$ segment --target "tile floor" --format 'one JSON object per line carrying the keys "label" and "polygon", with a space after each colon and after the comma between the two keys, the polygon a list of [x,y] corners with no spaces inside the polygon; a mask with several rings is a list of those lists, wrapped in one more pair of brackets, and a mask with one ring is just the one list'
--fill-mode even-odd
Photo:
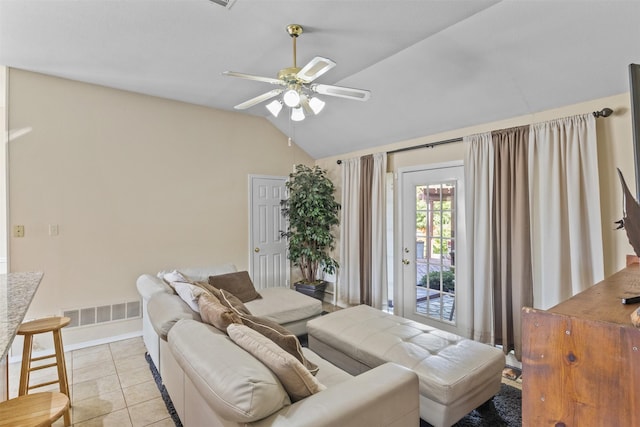
{"label": "tile floor", "polygon": [[[145,348],[141,337],[72,351],[65,353],[72,405],[71,414],[73,427],[141,427],[145,426],[162,427],[171,427],[175,425],[169,415],[144,356]],[[10,397],[17,397],[20,369],[20,363],[14,363],[9,365],[9,389]],[[55,368],[32,372],[32,384],[56,379]],[[57,384],[50,386],[32,390],[35,391],[57,390]],[[53,426],[63,426],[62,417]]]}

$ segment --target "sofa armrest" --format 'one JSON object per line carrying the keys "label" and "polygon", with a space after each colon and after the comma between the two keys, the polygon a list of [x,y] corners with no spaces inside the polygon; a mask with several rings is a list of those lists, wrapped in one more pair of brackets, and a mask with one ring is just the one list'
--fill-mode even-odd
{"label": "sofa armrest", "polygon": [[393,363],[386,363],[304,399],[282,409],[273,415],[250,424],[257,427],[292,427],[296,426],[315,427],[333,426],[350,427],[374,425],[399,427],[419,425],[419,398],[418,377],[413,371]]}
{"label": "sofa armrest", "polygon": [[137,289],[143,300],[147,301],[154,295],[158,293],[163,293],[174,294],[173,289],[169,286],[161,279],[157,277],[150,274],[143,274],[137,278],[136,285]]}

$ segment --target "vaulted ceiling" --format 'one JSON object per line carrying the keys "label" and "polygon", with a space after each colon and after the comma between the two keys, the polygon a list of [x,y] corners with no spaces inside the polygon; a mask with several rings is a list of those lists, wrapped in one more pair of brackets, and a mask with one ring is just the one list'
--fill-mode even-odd
{"label": "vaulted ceiling", "polygon": [[242,112],[265,117],[315,158],[321,158],[557,107],[629,91],[628,64],[640,62],[640,1],[545,0],[371,0],[236,0],[229,9],[207,0],[0,0],[0,64],[90,83],[232,111],[235,105],[274,88],[268,84],[223,76],[225,69],[274,78],[279,70],[292,65],[291,41],[284,28],[294,22],[305,28],[297,43],[299,67],[317,55],[330,58],[338,65],[317,80],[321,83],[367,89],[373,93],[366,103],[325,96],[326,106],[321,114],[293,124],[285,113],[273,119],[262,103]]}

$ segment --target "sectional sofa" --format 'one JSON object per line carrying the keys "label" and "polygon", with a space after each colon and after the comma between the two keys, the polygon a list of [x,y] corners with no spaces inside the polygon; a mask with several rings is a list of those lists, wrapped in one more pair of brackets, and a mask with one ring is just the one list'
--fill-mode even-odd
{"label": "sectional sofa", "polygon": [[[178,295],[161,278],[162,272],[157,275],[143,274],[138,278],[137,287],[143,299],[143,331],[145,344],[161,374],[165,386],[183,425],[187,427],[214,426],[385,426],[419,426],[418,377],[413,371],[393,363],[387,363],[354,377],[306,348],[301,349],[304,360],[318,367],[314,377],[305,372],[293,379],[311,391],[307,396],[292,394],[290,372],[298,372],[297,365],[290,364],[289,356],[280,354],[267,343],[260,343],[262,352],[255,352],[252,340],[248,346],[245,339],[251,334],[237,336],[245,325],[229,327],[229,333],[206,323],[185,296]],[[246,307],[253,314],[279,323],[299,335],[306,333],[306,322],[321,315],[321,302],[286,288],[258,289],[261,299],[246,303]],[[208,277],[233,272],[235,267],[229,264],[195,269],[176,269],[192,280],[204,280]],[[286,361],[285,373],[273,365],[272,352],[277,361]]]}

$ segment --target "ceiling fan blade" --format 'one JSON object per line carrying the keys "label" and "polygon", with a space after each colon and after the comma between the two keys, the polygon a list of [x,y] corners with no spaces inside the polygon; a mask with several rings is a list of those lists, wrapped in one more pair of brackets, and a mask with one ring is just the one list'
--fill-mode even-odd
{"label": "ceiling fan blade", "polygon": [[327,58],[317,56],[308,63],[297,73],[296,77],[305,83],[309,83],[313,81],[337,65],[335,62]]}
{"label": "ceiling fan blade", "polygon": [[257,96],[238,105],[234,106],[235,109],[242,110],[249,108],[255,105],[274,97],[282,93],[283,89],[275,89],[265,93]]}
{"label": "ceiling fan blade", "polygon": [[227,76],[243,78],[245,79],[264,82],[277,85],[284,85],[284,82],[282,80],[275,78],[265,77],[248,74],[230,71],[224,71],[222,74]]}
{"label": "ceiling fan blade", "polygon": [[332,96],[350,99],[354,100],[365,101],[369,99],[371,94],[369,90],[358,89],[339,86],[319,84],[313,84],[310,89],[315,92],[324,95]]}

